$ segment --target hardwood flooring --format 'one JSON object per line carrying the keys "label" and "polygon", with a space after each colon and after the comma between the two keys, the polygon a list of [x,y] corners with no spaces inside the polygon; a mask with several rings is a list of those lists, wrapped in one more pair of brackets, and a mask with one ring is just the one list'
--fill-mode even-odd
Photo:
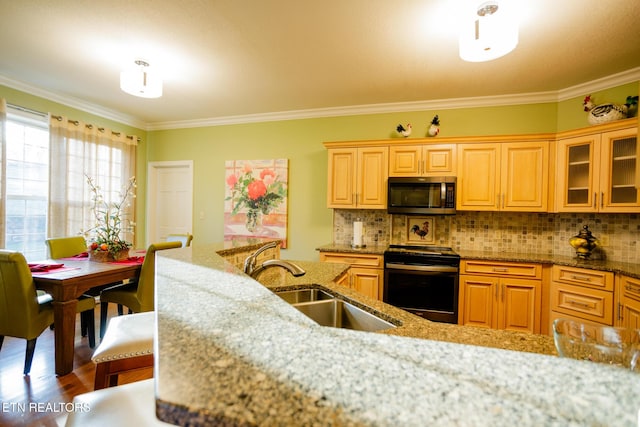
{"label": "hardwood flooring", "polygon": [[[30,374],[25,377],[23,374],[26,340],[6,336],[0,352],[0,426],[54,426],[63,425],[66,418],[65,403],[70,403],[76,395],[93,391],[95,366],[91,359],[93,351],[88,344],[88,339],[80,335],[80,317],[77,316],[74,369],[69,375],[56,376],[54,362],[54,332],[48,329],[38,338]],[[119,385],[152,377],[154,371],[150,368],[119,376]],[[96,310],[96,332],[99,336],[99,306]],[[110,304],[110,316],[117,315],[115,304]]]}

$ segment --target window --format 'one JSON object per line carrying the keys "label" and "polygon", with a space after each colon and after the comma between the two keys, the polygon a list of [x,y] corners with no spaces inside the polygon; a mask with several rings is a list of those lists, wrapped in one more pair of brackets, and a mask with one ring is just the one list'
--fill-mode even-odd
{"label": "window", "polygon": [[9,112],[7,119],[6,132],[7,143],[6,188],[6,221],[5,240],[7,249],[22,252],[28,260],[46,259],[46,247],[44,243],[46,236],[49,156],[49,138],[48,125],[45,117],[35,118],[29,118]]}

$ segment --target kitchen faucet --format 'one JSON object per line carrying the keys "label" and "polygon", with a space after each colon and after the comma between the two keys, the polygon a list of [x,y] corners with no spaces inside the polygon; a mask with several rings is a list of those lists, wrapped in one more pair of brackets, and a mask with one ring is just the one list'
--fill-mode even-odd
{"label": "kitchen faucet", "polygon": [[260,266],[256,266],[257,256],[266,250],[274,248],[278,245],[278,242],[269,242],[258,249],[252,254],[245,259],[244,266],[244,273],[255,279],[263,270],[272,267],[281,267],[287,269],[293,276],[298,277],[306,274],[305,270],[294,263],[277,259],[273,259],[263,262]]}

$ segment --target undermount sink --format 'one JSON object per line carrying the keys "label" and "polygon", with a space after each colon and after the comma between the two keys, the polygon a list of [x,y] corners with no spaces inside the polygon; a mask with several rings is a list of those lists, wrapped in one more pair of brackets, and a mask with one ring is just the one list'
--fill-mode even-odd
{"label": "undermount sink", "polygon": [[288,302],[294,307],[320,325],[325,326],[372,332],[396,327],[393,324],[348,302],[340,299],[326,292],[319,289],[299,289],[301,290],[285,291],[276,292],[276,294]]}

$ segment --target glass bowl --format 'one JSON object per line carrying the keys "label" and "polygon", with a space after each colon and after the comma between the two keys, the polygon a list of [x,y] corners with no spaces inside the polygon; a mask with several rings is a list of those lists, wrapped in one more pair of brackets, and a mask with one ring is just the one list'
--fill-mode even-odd
{"label": "glass bowl", "polygon": [[636,372],[640,372],[640,330],[586,323],[560,318],[553,321],[554,342],[559,355],[563,357],[590,361],[624,367]]}

